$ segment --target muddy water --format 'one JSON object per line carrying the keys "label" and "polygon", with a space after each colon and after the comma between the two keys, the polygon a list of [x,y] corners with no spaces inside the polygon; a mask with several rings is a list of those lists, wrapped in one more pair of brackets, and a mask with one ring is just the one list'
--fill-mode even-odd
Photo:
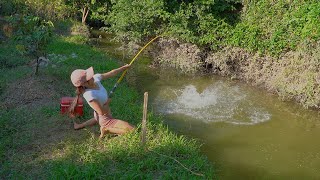
{"label": "muddy water", "polygon": [[[243,83],[215,76],[187,76],[179,74],[175,70],[151,68],[145,65],[149,61],[142,56],[134,66],[135,73],[129,73],[131,84],[142,92],[148,91],[152,109],[156,112],[163,115],[167,125],[177,133],[198,139],[203,143],[202,151],[215,166],[219,179],[320,179],[320,116],[318,111],[306,110],[300,106],[293,103],[280,101],[277,97],[257,88],[251,87]],[[103,39],[97,39],[97,46],[112,54],[118,59],[123,58],[122,52],[115,50],[116,44],[111,45],[107,35]]]}

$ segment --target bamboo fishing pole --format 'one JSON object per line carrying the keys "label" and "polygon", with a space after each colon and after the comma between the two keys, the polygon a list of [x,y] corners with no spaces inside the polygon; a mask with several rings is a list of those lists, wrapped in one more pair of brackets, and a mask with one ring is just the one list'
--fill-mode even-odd
{"label": "bamboo fishing pole", "polygon": [[[126,74],[128,70],[127,68],[122,74],[118,80],[115,84],[111,91],[110,90],[109,99],[110,99],[115,91],[118,85],[122,80]],[[159,37],[161,36],[159,35],[155,37],[148,42],[134,57],[131,61],[129,65],[133,65],[132,64],[142,51],[150,44]]]}

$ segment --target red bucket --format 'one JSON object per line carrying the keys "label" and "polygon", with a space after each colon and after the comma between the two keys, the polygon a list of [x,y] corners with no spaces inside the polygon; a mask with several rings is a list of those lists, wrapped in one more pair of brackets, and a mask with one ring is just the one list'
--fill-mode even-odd
{"label": "red bucket", "polygon": [[[60,108],[61,114],[63,114],[68,113],[70,105],[71,105],[74,99],[74,97],[62,97],[61,99]],[[75,114],[78,116],[83,116],[83,101],[81,97],[80,96],[76,107],[75,108]]]}

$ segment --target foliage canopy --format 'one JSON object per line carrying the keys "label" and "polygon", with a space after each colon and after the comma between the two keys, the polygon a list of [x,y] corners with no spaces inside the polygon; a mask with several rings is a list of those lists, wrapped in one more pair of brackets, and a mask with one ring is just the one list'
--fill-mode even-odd
{"label": "foliage canopy", "polygon": [[80,19],[81,13],[86,7],[88,11],[88,24],[99,24],[104,23],[104,29],[114,33],[119,40],[132,41],[138,42],[155,35],[164,34],[170,37],[174,37],[186,42],[194,43],[200,46],[214,51],[226,46],[238,46],[252,51],[256,51],[277,56],[290,50],[294,50],[306,44],[311,44],[316,42],[320,37],[320,21],[319,17],[320,11],[320,2],[316,0],[310,0],[306,1],[294,0],[288,1],[284,0],[276,1],[262,0],[258,1],[244,0],[202,0],[198,1],[192,0],[105,0],[98,1],[94,0],[87,1],[81,0],[28,0],[24,1],[20,0],[6,1],[0,2],[1,14],[8,15],[20,12],[31,14],[49,19],[62,20],[70,17]]}

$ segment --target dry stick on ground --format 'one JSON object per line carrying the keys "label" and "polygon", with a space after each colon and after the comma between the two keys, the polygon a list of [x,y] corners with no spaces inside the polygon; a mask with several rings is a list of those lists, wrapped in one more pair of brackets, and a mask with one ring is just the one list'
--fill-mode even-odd
{"label": "dry stick on ground", "polygon": [[[144,100],[143,113],[142,126],[141,141],[143,146],[145,146],[146,142],[146,124],[147,110],[148,96],[148,92],[145,92],[144,95]],[[148,149],[146,150],[148,150],[162,156],[167,157],[171,159],[172,159],[178,163],[184,168],[193,174],[199,176],[204,176],[203,174],[194,172],[185,166],[180,162],[174,158],[166,155],[161,154],[155,151]]]}

